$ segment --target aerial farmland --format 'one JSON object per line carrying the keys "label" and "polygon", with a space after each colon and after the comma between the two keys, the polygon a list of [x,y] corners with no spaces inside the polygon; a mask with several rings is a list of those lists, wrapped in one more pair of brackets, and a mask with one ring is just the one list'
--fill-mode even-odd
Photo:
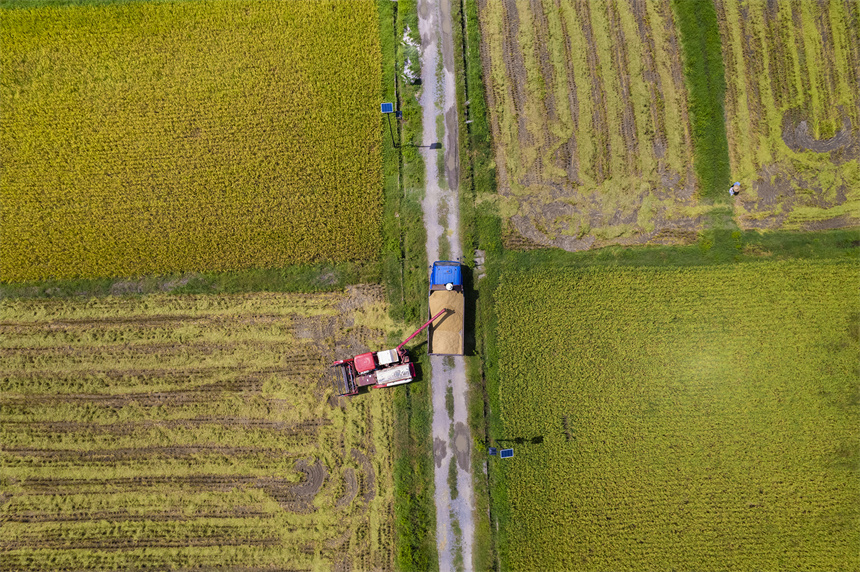
{"label": "aerial farmland", "polygon": [[[128,276],[173,271],[278,266],[317,259],[354,260],[371,257],[380,245],[380,137],[373,113],[381,77],[377,17],[374,4],[333,2],[324,5],[205,1],[195,2],[92,4],[3,11],[4,112],[2,154],[4,174],[2,277],[18,281],[60,277]],[[323,37],[326,49],[311,49]]]}
{"label": "aerial farmland", "polygon": [[851,0],[749,2],[738,0],[314,0],[0,0],[0,570],[442,570],[446,571],[860,570],[860,185],[860,4]]}

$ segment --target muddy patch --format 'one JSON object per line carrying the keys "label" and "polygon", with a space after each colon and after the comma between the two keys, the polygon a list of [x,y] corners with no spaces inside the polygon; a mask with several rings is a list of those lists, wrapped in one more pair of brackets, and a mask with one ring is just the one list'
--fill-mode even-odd
{"label": "muddy patch", "polygon": [[280,498],[276,497],[283,508],[292,512],[305,513],[317,510],[313,505],[313,500],[321,489],[328,475],[328,471],[318,458],[312,465],[306,459],[300,459],[296,464],[296,469],[304,474],[304,479],[300,484],[291,486],[286,490],[276,491]]}
{"label": "muddy patch", "polygon": [[808,121],[802,117],[800,110],[794,109],[788,111],[783,115],[782,134],[783,140],[789,148],[796,152],[809,151],[820,153],[825,153],[851,146],[855,139],[852,132],[850,119],[843,113],[839,113],[842,117],[841,129],[830,138],[822,139],[816,139],[810,132]]}
{"label": "muddy patch", "polygon": [[[746,229],[768,229],[791,228],[797,230],[821,230],[850,227],[860,224],[860,217],[842,213],[828,216],[828,210],[845,204],[849,199],[849,181],[837,173],[829,182],[816,171],[810,174],[799,172],[789,164],[773,164],[762,167],[752,185],[753,193],[742,194],[735,201],[739,227]],[[803,220],[792,212],[803,208],[808,214],[808,220]]]}
{"label": "muddy patch", "polygon": [[471,448],[470,437],[468,428],[462,421],[455,424],[452,442],[452,452],[460,469],[466,471],[469,469],[470,450]]}
{"label": "muddy patch", "polygon": [[356,498],[358,491],[358,485],[355,474],[355,470],[351,467],[347,467],[344,471],[344,486],[345,490],[343,496],[337,499],[335,505],[337,509],[342,509],[350,504]]}
{"label": "muddy patch", "polygon": [[447,455],[447,445],[445,441],[437,437],[434,441],[434,455],[435,463],[437,467],[441,467],[443,461]]}
{"label": "muddy patch", "polygon": [[804,230],[809,231],[817,231],[835,229],[844,228],[852,226],[852,220],[846,215],[840,216],[825,220],[809,222],[804,225]]}
{"label": "muddy patch", "polygon": [[376,496],[376,485],[375,472],[373,467],[367,456],[362,452],[357,449],[352,449],[351,453],[354,459],[361,467],[362,473],[358,488],[361,492],[365,505],[369,504]]}

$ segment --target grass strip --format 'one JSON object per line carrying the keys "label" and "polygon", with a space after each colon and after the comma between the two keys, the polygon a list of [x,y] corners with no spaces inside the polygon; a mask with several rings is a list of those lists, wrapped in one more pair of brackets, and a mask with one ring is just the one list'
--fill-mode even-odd
{"label": "grass strip", "polygon": [[[457,98],[460,123],[460,221],[465,265],[475,267],[474,250],[484,250],[484,266],[501,250],[501,226],[495,211],[496,174],[481,56],[481,34],[476,0],[459,0],[452,3]],[[468,308],[466,330],[475,334],[467,340],[467,349],[473,349],[475,355],[466,357],[467,378],[469,382],[468,411],[469,423],[476,446],[472,448],[472,468],[475,510],[475,526],[471,553],[475,570],[495,570],[497,561],[491,524],[489,488],[485,463],[485,456],[487,400],[482,361],[483,347],[484,315],[488,315],[490,308],[484,297],[486,278],[474,283],[473,272],[464,272]]]}
{"label": "grass strip", "polygon": [[[384,219],[384,279],[389,296],[392,318],[415,326],[426,313],[427,284],[426,235],[421,204],[423,196],[424,166],[417,149],[400,143],[420,144],[422,136],[421,109],[416,96],[419,88],[403,78],[407,58],[416,59],[412,48],[404,45],[407,26],[413,43],[418,40],[417,3],[413,0],[394,2],[379,0],[380,23],[383,51],[383,99],[390,102],[402,113],[402,120],[392,118],[392,132],[384,134],[385,164],[389,165],[388,157],[394,157],[397,168],[395,177],[386,172],[386,201]],[[432,569],[437,567],[431,433],[431,404],[429,382],[419,381],[393,392],[394,430],[393,434],[394,458],[393,468],[394,490],[395,568],[403,571]],[[430,368],[425,346],[413,344],[408,347],[421,381]],[[394,336],[390,341],[394,345],[404,338]],[[399,147],[392,147],[392,135]]]}
{"label": "grass strip", "polygon": [[731,176],[724,113],[726,85],[719,30],[716,12],[711,0],[673,0],[672,5],[680,35],[684,65],[684,72],[688,89],[694,149],[694,168],[699,181],[700,196],[727,201],[727,191]]}

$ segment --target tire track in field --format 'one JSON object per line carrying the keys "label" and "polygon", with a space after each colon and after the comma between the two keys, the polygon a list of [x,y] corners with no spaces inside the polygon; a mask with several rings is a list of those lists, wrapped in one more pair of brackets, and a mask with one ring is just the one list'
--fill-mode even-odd
{"label": "tire track in field", "polygon": [[[553,88],[554,82],[554,75],[547,43],[538,40],[548,36],[548,21],[542,5],[541,0],[529,0],[530,10],[532,17],[531,25],[534,29],[534,35],[536,39],[534,43],[537,65],[545,84],[541,100],[534,102],[540,109],[542,119],[548,122],[558,122],[558,116]],[[529,170],[528,181],[544,181],[548,169],[544,166],[547,162],[551,168],[552,157],[546,153],[552,147],[555,136],[546,128],[540,130],[539,140],[535,140],[536,150],[535,165]]]}
{"label": "tire track in field", "polygon": [[686,181],[681,180],[681,190],[688,189],[690,193],[680,193],[684,195],[692,195],[695,184],[695,174],[692,167],[693,161],[693,148],[690,116],[686,100],[686,89],[684,81],[681,52],[677,30],[677,25],[674,19],[674,14],[668,3],[658,3],[658,9],[664,18],[665,27],[670,48],[667,56],[675,90],[678,95],[679,103],[678,107],[681,115],[681,124],[683,128],[683,137],[682,148],[686,150],[688,168],[686,172],[679,175],[683,178],[686,173]]}
{"label": "tire track in field", "polygon": [[199,519],[223,519],[252,518],[264,520],[274,518],[274,513],[243,507],[231,507],[231,510],[217,511],[204,511],[187,514],[176,511],[153,512],[145,514],[140,514],[122,510],[102,511],[84,511],[62,514],[31,511],[0,514],[0,523],[5,522],[31,523],[99,521],[120,522],[176,522],[191,521]]}
{"label": "tire track in field", "polygon": [[245,399],[261,394],[264,381],[256,376],[245,379],[237,379],[209,384],[189,390],[181,390],[162,392],[127,393],[118,395],[85,393],[52,395],[48,394],[32,395],[8,395],[0,398],[0,405],[25,406],[33,404],[55,404],[62,403],[85,404],[94,404],[105,407],[122,408],[134,403],[143,407],[149,407],[167,404],[174,405],[219,400],[225,392],[238,393]]}
{"label": "tire track in field", "polygon": [[[282,541],[280,537],[269,537],[254,539],[245,537],[243,529],[235,528],[236,536],[213,536],[189,537],[172,539],[167,537],[148,539],[129,538],[124,539],[88,540],[56,538],[47,539],[29,538],[19,541],[0,541],[0,552],[6,552],[23,549],[82,550],[117,551],[145,548],[176,548],[199,547],[238,546],[272,547],[281,545]],[[224,531],[225,535],[231,531]]]}
{"label": "tire track in field", "polygon": [[[743,41],[744,79],[747,89],[747,104],[749,109],[750,137],[752,141],[758,141],[761,135],[767,135],[766,130],[765,114],[759,82],[759,78],[765,74],[764,60],[763,55],[764,51],[759,37],[750,34],[750,8],[746,6],[740,6],[739,32]],[[722,17],[718,11],[718,18]],[[718,4],[718,10],[722,9]],[[751,150],[742,152],[753,152]],[[726,83],[735,83],[727,81]]]}
{"label": "tire track in field", "polygon": [[[567,159],[565,166],[569,180],[574,184],[580,183],[579,173],[580,169],[578,151],[577,135],[580,125],[580,114],[576,80],[574,70],[568,67],[573,61],[569,39],[570,35],[566,18],[559,16],[562,38],[562,42],[564,47],[567,84],[568,101],[566,102],[569,107],[573,132],[567,142],[562,145],[563,154]],[[561,14],[561,0],[552,0],[554,9]],[[558,106],[563,104],[557,101]]]}
{"label": "tire track in field", "polygon": [[283,435],[296,435],[309,432],[314,433],[321,427],[331,425],[331,419],[316,419],[299,423],[291,423],[259,419],[219,417],[199,417],[190,419],[148,420],[120,423],[92,423],[72,421],[21,422],[17,421],[3,421],[0,425],[4,429],[25,430],[32,436],[47,436],[60,433],[85,432],[89,434],[126,436],[138,432],[142,429],[157,428],[194,428],[203,426],[238,427],[245,429],[261,429]]}
{"label": "tire track in field", "polygon": [[[514,109],[510,111],[517,119],[517,136],[519,144],[522,148],[527,148],[536,144],[527,127],[528,123],[526,114],[528,93],[526,88],[527,82],[526,68],[523,53],[517,38],[519,31],[520,19],[516,4],[508,1],[505,5],[504,30],[502,49],[511,56],[505,59],[507,84],[512,94],[511,101]],[[526,170],[521,162],[515,172],[508,171],[512,185],[522,185],[522,177]],[[519,158],[522,162],[522,153]]]}
{"label": "tire track in field", "polygon": [[[253,487],[261,489],[270,495],[287,511],[301,513],[314,512],[313,500],[329,476],[327,469],[318,458],[312,465],[302,458],[295,463],[295,470],[304,474],[299,484],[284,478],[262,476],[232,475],[146,476],[108,479],[44,478],[27,478],[17,484],[25,495],[49,495],[62,496],[82,494],[109,494],[146,491],[157,491],[164,488],[197,492],[229,492],[239,488]],[[372,489],[375,481],[373,474],[364,474],[363,485]],[[365,492],[366,500],[371,493]]]}
{"label": "tire track in field", "polygon": [[[802,86],[803,94],[809,94],[812,88],[810,74],[806,71],[809,64],[806,60],[804,45],[802,14],[802,6],[798,0],[790,0],[791,17],[795,42],[795,52],[799,58],[800,74],[800,79]],[[810,110],[806,105],[802,110],[803,115],[807,117],[811,115]],[[808,98],[803,97],[804,100],[808,102]]]}
{"label": "tire track in field", "polygon": [[[616,74],[617,79],[621,88],[621,128],[624,145],[624,163],[629,166],[635,165],[634,173],[641,175],[641,162],[639,158],[639,147],[635,117],[631,92],[628,55],[625,37],[618,11],[618,5],[617,0],[611,0],[606,3],[607,19],[609,24],[612,41],[611,45],[612,67]],[[639,53],[634,56],[639,57]]]}

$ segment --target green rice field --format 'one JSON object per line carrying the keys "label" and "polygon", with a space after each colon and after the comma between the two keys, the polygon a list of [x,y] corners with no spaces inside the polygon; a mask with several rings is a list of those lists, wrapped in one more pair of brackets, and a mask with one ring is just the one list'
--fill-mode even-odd
{"label": "green rice field", "polygon": [[599,268],[504,273],[497,292],[500,383],[497,387],[501,421],[491,439],[506,447],[513,439],[514,459],[490,461],[504,484],[504,496],[497,496],[501,561],[504,570],[857,570],[860,566],[860,384],[857,377],[860,352],[860,302],[857,297],[857,264],[837,261],[785,261],[707,267],[628,269]]}

